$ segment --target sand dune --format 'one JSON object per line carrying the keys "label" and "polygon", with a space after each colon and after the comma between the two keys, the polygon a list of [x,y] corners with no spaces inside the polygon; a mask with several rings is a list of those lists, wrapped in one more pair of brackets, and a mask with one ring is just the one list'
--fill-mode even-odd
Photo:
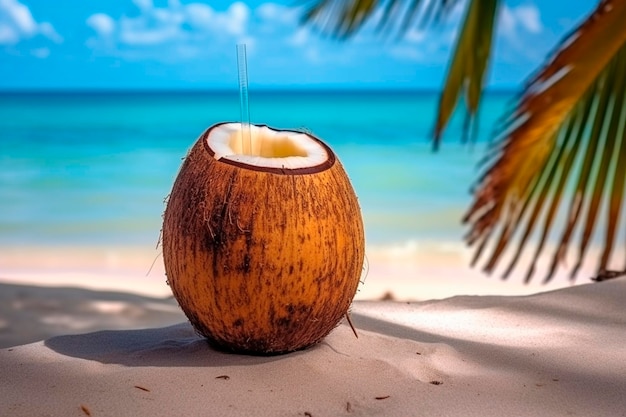
{"label": "sand dune", "polygon": [[166,327],[131,330],[113,330],[53,337],[37,343],[0,350],[0,415],[25,416],[51,415],[134,416],[186,415],[245,416],[560,416],[626,416],[626,316],[624,312],[626,278],[527,296],[461,296],[443,300],[409,303],[355,301],[352,315],[359,332],[358,340],[344,323],[320,344],[307,350],[277,357],[258,357],[229,354],[214,350],[185,323]]}

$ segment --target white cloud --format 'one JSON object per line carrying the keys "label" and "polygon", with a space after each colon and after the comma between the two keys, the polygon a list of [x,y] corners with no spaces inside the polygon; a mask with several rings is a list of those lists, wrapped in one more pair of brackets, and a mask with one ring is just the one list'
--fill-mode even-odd
{"label": "white cloud", "polygon": [[151,0],[132,0],[139,10],[139,16],[121,16],[117,19],[104,13],[96,13],[87,19],[86,24],[94,30],[96,36],[88,40],[87,45],[104,54],[146,57],[163,60],[188,59],[211,49],[209,46],[213,43],[221,41],[254,43],[254,39],[248,34],[248,26],[250,19],[250,9],[243,2],[234,2],[227,10],[218,12],[205,3],[192,3],[183,5],[177,0],[170,0],[166,6],[162,7],[155,6]]}
{"label": "white cloud", "polygon": [[536,41],[535,39],[541,35],[544,29],[542,24],[539,10],[535,5],[529,4],[521,5],[514,7],[503,4],[500,11],[496,35],[502,38],[504,47],[501,51],[508,56],[507,60],[514,62],[518,61],[521,56],[532,60],[539,59],[542,54],[537,55],[537,48],[528,48],[529,45]]}
{"label": "white cloud", "polygon": [[543,29],[538,8],[533,5],[522,5],[511,8],[505,4],[503,4],[500,12],[498,29],[501,34],[510,40],[516,40],[521,36],[523,36],[523,32],[534,34],[540,33]]}
{"label": "white cloud", "polygon": [[336,68],[352,65],[355,59],[384,59],[390,62],[399,61],[412,61],[440,63],[446,60],[461,13],[454,9],[446,23],[431,31],[426,31],[416,28],[410,29],[400,42],[387,39],[388,43],[373,31],[375,24],[369,24],[349,41],[341,42],[319,35],[309,26],[302,27],[299,20],[303,9],[271,2],[263,3],[252,9],[241,1],[236,1],[224,9],[218,9],[197,0],[171,0],[166,4],[145,0],[132,0],[137,7],[137,14],[116,16],[102,13],[93,14],[85,23],[94,30],[94,36],[86,42],[97,54],[114,56],[129,60],[148,59],[170,62],[184,62],[201,58],[213,61],[230,62],[234,56],[234,45],[240,43],[246,43],[249,56],[275,57],[262,64],[271,67],[281,68],[277,63],[280,59],[296,60],[317,66],[332,65]]}
{"label": "white cloud", "polygon": [[4,25],[0,24],[0,45],[4,45],[18,43],[16,42],[20,39],[17,33],[11,27]]}
{"label": "white cloud", "polygon": [[255,14],[265,21],[271,22],[273,25],[277,22],[281,24],[287,24],[296,25],[299,20],[299,15],[300,11],[294,7],[290,7],[273,3],[263,3],[255,10]]}
{"label": "white cloud", "polygon": [[288,39],[288,43],[289,43],[295,46],[303,46],[307,44],[310,40],[310,32],[308,28],[300,28]]}
{"label": "white cloud", "polygon": [[404,39],[411,43],[421,43],[425,40],[427,36],[427,32],[425,30],[421,30],[414,28],[410,28],[407,32],[404,37]]}
{"label": "white cloud", "polygon": [[63,42],[63,38],[59,35],[51,24],[47,22],[43,22],[38,25],[38,29],[39,33],[40,33],[52,41],[56,43],[61,43]]}
{"label": "white cloud", "polygon": [[539,11],[536,6],[532,5],[525,6],[518,6],[517,8],[513,9],[519,23],[529,32],[534,33],[538,33],[542,31],[542,25],[540,19]]}
{"label": "white cloud", "polygon": [[185,7],[186,20],[193,28],[203,30],[208,30],[215,18],[215,11],[209,6],[205,4],[199,3],[193,3],[186,6]]}
{"label": "white cloud", "polygon": [[141,10],[148,10],[152,8],[153,6],[153,1],[151,0],[133,0],[133,3]]}
{"label": "white cloud", "polygon": [[137,28],[133,25],[123,21],[121,25],[122,29],[119,35],[119,39],[123,44],[131,46],[150,45],[156,45],[165,43],[178,37],[180,33],[178,28],[174,26],[168,26],[157,28]]}
{"label": "white cloud", "polygon": [[116,25],[113,19],[109,16],[105,14],[101,13],[96,14],[92,15],[86,21],[87,25],[93,29],[99,34],[103,36],[110,36],[115,29]]}
{"label": "white cloud", "polygon": [[462,8],[456,6],[440,24],[433,25],[428,29],[416,27],[409,28],[403,36],[401,41],[389,48],[389,54],[394,58],[399,60],[433,64],[444,64],[447,60],[449,56],[450,50],[456,39],[458,27],[461,23],[462,15]]}
{"label": "white cloud", "polygon": [[42,36],[56,43],[60,43],[64,40],[55,30],[53,26],[47,22],[38,23],[34,18],[29,8],[17,0],[0,0],[0,45],[15,45],[23,41]]}
{"label": "white cloud", "polygon": [[503,6],[500,11],[498,26],[498,29],[504,34],[510,35],[513,34],[516,28],[516,20],[511,10],[508,6],[504,5]]}
{"label": "white cloud", "polygon": [[400,46],[396,46],[390,49],[390,53],[392,57],[398,58],[404,61],[411,61],[420,62],[424,61],[428,58],[424,53],[421,48],[417,47],[414,45],[409,46],[405,45]]}
{"label": "white cloud", "polygon": [[221,23],[229,33],[236,35],[243,35],[245,32],[250,13],[248,6],[241,2],[236,2],[230,6],[226,13],[219,15],[218,18]]}
{"label": "white cloud", "polygon": [[232,3],[227,10],[221,13],[214,12],[210,15],[206,14],[204,22],[205,28],[215,33],[225,33],[230,35],[241,36],[245,35],[250,17],[250,10],[247,5],[241,2]]}
{"label": "white cloud", "polygon": [[20,3],[16,0],[0,0],[0,9],[7,18],[9,22],[13,23],[15,29],[27,36],[33,36],[37,30],[37,25],[28,7]]}
{"label": "white cloud", "polygon": [[[442,23],[427,30],[412,28],[407,31],[401,42],[389,48],[390,53],[394,58],[432,64],[444,64],[449,58],[451,48],[454,44],[464,16],[464,9],[459,2]],[[500,7],[496,37],[501,37],[506,47],[513,51],[517,60],[520,55],[528,57],[533,53],[527,47],[529,39],[542,33],[544,28],[541,21],[539,9],[534,5],[529,3],[514,7],[510,7],[503,3]]]}

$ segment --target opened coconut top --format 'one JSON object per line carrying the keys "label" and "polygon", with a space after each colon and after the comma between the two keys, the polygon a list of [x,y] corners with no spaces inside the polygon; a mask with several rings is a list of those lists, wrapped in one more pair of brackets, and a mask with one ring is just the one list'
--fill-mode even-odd
{"label": "opened coconut top", "polygon": [[299,171],[312,169],[316,171],[324,169],[332,165],[335,157],[329,147],[313,136],[300,132],[284,130],[276,130],[264,125],[249,125],[250,135],[249,139],[242,134],[242,123],[224,123],[212,127],[207,133],[205,139],[210,152],[216,160],[242,166],[264,170],[273,171],[295,170]]}

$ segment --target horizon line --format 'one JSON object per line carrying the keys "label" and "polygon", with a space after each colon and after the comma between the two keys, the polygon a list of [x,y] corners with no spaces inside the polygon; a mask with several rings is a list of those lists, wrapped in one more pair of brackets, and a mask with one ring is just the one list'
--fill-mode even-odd
{"label": "horizon line", "polygon": [[[95,88],[91,87],[87,88],[65,87],[60,88],[54,87],[47,87],[43,88],[0,88],[0,94],[52,94],[56,93],[61,94],[105,94],[128,93],[137,93],[142,94],[149,93],[153,94],[182,93],[188,94],[193,93],[201,94],[206,93],[226,93],[239,94],[238,89],[234,88],[217,87],[213,88],[147,88]],[[253,93],[257,92],[262,93],[383,93],[422,94],[426,93],[431,94],[440,94],[442,89],[432,88],[395,88],[373,87],[365,88],[343,87],[299,87],[283,88],[262,87],[249,89],[249,93]],[[487,88],[482,92],[489,94],[515,94],[519,90],[504,88]]]}

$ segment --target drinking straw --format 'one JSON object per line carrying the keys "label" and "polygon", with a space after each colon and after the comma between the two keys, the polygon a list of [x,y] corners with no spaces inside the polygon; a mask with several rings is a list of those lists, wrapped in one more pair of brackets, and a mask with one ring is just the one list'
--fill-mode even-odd
{"label": "drinking straw", "polygon": [[237,59],[239,83],[240,101],[241,127],[242,127],[242,154],[251,154],[252,148],[251,140],[250,123],[249,101],[248,92],[247,60],[246,57],[246,44],[237,44]]}

